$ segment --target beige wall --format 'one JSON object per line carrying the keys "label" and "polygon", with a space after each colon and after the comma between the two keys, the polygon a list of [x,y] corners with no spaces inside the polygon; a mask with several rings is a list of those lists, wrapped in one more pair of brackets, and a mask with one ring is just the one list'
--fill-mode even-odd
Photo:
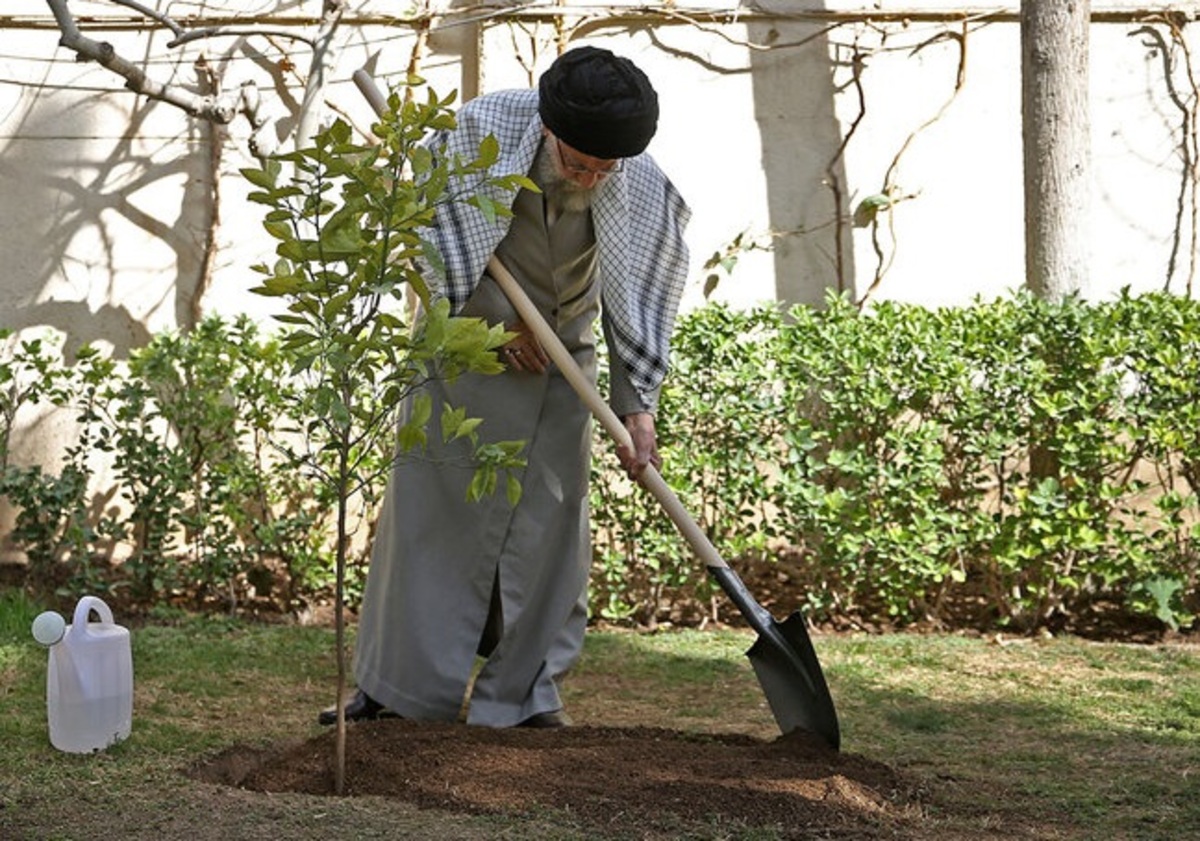
{"label": "beige wall", "polygon": [[[1011,20],[968,25],[965,83],[953,98],[959,54],[957,24],[936,20],[868,25],[846,21],[769,19],[760,14],[746,23],[697,26],[661,20],[653,30],[614,18],[589,23],[585,38],[631,56],[651,74],[663,99],[662,129],[651,147],[695,207],[693,303],[699,297],[703,260],[744,232],[772,251],[747,254],[719,294],[740,304],[772,297],[818,302],[827,288],[840,286],[860,297],[877,282],[879,295],[938,305],[1001,292],[1022,283],[1019,26]],[[5,4],[44,27],[10,31],[0,70],[0,174],[4,182],[0,235],[8,276],[0,292],[0,322],[19,328],[49,326],[125,349],[203,309],[263,308],[245,295],[246,269],[271,244],[257,233],[257,209],[241,201],[245,188],[235,171],[248,162],[245,121],[217,128],[121,89],[121,79],[102,67],[77,64],[62,47],[41,0]],[[1095,238],[1093,277],[1097,290],[1163,287],[1175,229],[1181,175],[1179,113],[1168,97],[1160,63],[1126,22],[1093,26],[1092,66],[1095,202],[1090,211]],[[283,113],[263,57],[278,59],[265,41],[211,40],[173,51],[164,32],[88,31],[160,78],[195,86],[192,62],[200,51],[222,68],[227,86],[255,77]],[[482,28],[481,90],[527,84],[554,56],[554,31],[545,23],[506,24],[494,20]],[[348,76],[380,47],[380,77],[396,80],[414,43],[404,28],[344,28],[330,100],[365,126],[370,116]],[[462,55],[473,50],[475,31],[456,19],[444,19],[421,65],[437,90],[475,87],[462,73]],[[896,187],[907,198],[879,231],[847,225],[846,216],[861,198],[879,191],[892,164]],[[1187,264],[1195,250],[1187,218],[1185,238],[1172,288],[1183,291]],[[837,219],[831,173],[842,193],[841,277],[837,276]],[[73,11],[130,15],[112,3],[74,1]],[[856,53],[864,59],[861,104],[849,69]],[[822,11],[811,2],[774,4],[779,12]],[[304,72],[307,51],[292,43],[289,56]],[[842,137],[858,121],[840,160],[833,162]],[[314,14],[320,3],[310,0],[300,10]],[[888,2],[877,13],[905,8]]]}
{"label": "beige wall", "polygon": [[[965,77],[955,94],[964,25],[938,18],[962,8],[940,0],[916,4],[777,2],[708,22],[600,16],[580,27],[583,39],[634,58],[653,78],[662,100],[661,130],[650,147],[696,211],[690,233],[694,266],[686,305],[702,301],[703,261],[741,235],[767,248],[744,253],[733,275],[722,279],[716,296],[742,306],[766,299],[819,303],[828,288],[934,305],[958,304],[1020,287],[1023,273],[1019,36],[1014,10],[967,23]],[[0,288],[0,327],[65,332],[69,347],[92,340],[121,353],[203,312],[270,314],[268,304],[250,294],[250,264],[269,257],[271,242],[260,233],[258,208],[243,201],[247,187],[236,171],[249,163],[246,121],[216,127],[124,90],[122,78],[57,46],[59,35],[43,0],[8,0],[0,15],[0,248],[5,273]],[[1184,291],[1197,253],[1191,209],[1195,183],[1182,177],[1183,114],[1170,98],[1161,59],[1118,13],[1134,3],[1094,6],[1091,70],[1094,195],[1091,208],[1093,292],[1104,296],[1122,287]],[[295,76],[279,67],[281,44],[301,74],[308,68],[308,50],[295,41],[221,38],[172,50],[166,30],[140,31],[122,26],[133,13],[109,3],[71,0],[71,11],[113,20],[111,28],[86,30],[158,78],[198,89],[194,61],[202,52],[230,87],[254,78],[282,117],[299,97]],[[465,13],[439,20],[420,65],[436,91],[488,89],[527,85],[556,55],[554,26],[525,11],[519,25],[503,22],[493,8],[489,20],[469,22]],[[399,80],[415,43],[408,28],[343,23],[329,100],[363,127],[371,114],[349,77],[377,49],[380,79]],[[878,228],[851,226],[848,216],[859,200],[883,189],[890,168],[902,201]],[[18,438],[20,460],[48,460],[62,434],[31,423]],[[158,5],[179,12],[246,8],[233,0]],[[272,25],[319,13],[319,0],[304,0]],[[879,16],[909,14],[909,23],[853,21],[859,8]],[[395,11],[395,2],[354,5],[353,15]],[[1192,84],[1178,71],[1174,83],[1195,113]],[[689,6],[695,19],[722,6]],[[1197,3],[1172,4],[1194,18]],[[852,69],[860,58],[861,102]]]}

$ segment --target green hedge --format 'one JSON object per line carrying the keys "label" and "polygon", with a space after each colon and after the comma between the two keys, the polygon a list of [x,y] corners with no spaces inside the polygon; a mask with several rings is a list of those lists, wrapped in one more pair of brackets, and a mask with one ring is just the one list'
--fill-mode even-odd
{"label": "green hedge", "polygon": [[[1189,623],[1196,608],[1200,537],[1200,303],[1169,295],[1129,296],[1096,305],[1072,299],[1056,304],[1023,295],[968,307],[936,309],[884,302],[863,315],[843,299],[831,298],[824,309],[763,307],[743,312],[713,304],[682,317],[675,338],[675,368],[662,397],[659,421],[665,477],[731,564],[766,584],[764,594],[822,617],[856,617],[864,620],[961,622],[967,605],[971,622],[1022,628],[1069,624],[1099,607],[1156,616],[1171,627]],[[603,616],[650,622],[711,614],[711,588],[665,519],[629,491],[617,472],[603,467],[594,474],[593,514],[598,538],[595,607]]]}
{"label": "green hedge", "polygon": [[[674,369],[663,392],[658,424],[666,478],[721,552],[776,614],[800,606],[817,618],[1038,628],[1075,624],[1100,607],[1186,627],[1197,610],[1200,524],[1200,302],[1154,293],[1091,305],[1074,298],[1054,305],[1026,295],[941,310],[884,302],[865,315],[837,296],[821,307],[733,309],[712,304],[682,316],[674,340]],[[31,581],[68,592],[117,590],[142,603],[172,601],[234,609],[262,599],[287,610],[312,602],[331,585],[330,503],[297,471],[278,435],[303,429],[289,398],[291,360],[249,322],[211,319],[187,334],[164,334],[120,365],[86,348],[67,366],[49,339],[9,344],[0,357],[0,490],[18,512],[13,538],[30,557]],[[606,442],[599,442],[592,483],[594,616],[645,624],[732,619],[731,611],[650,497],[629,487]],[[78,432],[57,468],[13,464],[8,451],[17,414],[55,405],[75,412]],[[361,581],[362,557],[352,568],[351,602]],[[108,454],[109,474],[97,475],[96,453]],[[114,546],[126,547],[121,564],[110,565]]]}
{"label": "green hedge", "polygon": [[[11,539],[26,553],[28,583],[43,593],[73,597],[88,591],[147,607],[171,603],[237,611],[253,601],[273,609],[301,609],[330,584],[333,558],[327,535],[332,501],[322,498],[319,485],[298,473],[284,443],[303,426],[292,413],[298,402],[289,394],[291,362],[277,343],[244,317],[231,323],[213,316],[186,334],[162,333],[121,364],[84,347],[72,365],[63,364],[59,336],[12,343],[0,361],[0,488],[17,512]],[[56,471],[46,465],[16,465],[8,456],[18,418],[53,406],[74,415],[74,434]]]}

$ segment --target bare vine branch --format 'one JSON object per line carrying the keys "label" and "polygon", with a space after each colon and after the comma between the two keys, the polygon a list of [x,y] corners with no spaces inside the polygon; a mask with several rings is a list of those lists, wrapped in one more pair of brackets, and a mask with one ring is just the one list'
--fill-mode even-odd
{"label": "bare vine branch", "polygon": [[[131,9],[171,30],[177,38],[184,34],[184,29],[169,16],[161,13],[134,0],[111,0],[115,5]],[[58,4],[51,0],[50,4],[53,9]]]}
{"label": "bare vine branch", "polygon": [[940,121],[948,111],[964,87],[967,78],[968,26],[964,21],[961,32],[943,31],[917,45],[910,52],[910,56],[915,56],[922,50],[934,44],[949,40],[957,45],[959,53],[955,82],[952,92],[935,113],[909,133],[886,171],[881,192],[888,200],[886,208],[887,229],[891,247],[886,254],[879,239],[880,223],[878,213],[872,221],[872,244],[878,261],[874,278],[858,303],[861,308],[881,286],[884,277],[894,263],[898,247],[893,209],[898,203],[916,197],[915,193],[902,194],[894,180],[902,159],[918,136]]}
{"label": "bare vine branch", "polygon": [[284,38],[300,42],[314,49],[318,46],[315,39],[292,30],[249,27],[234,27],[216,26],[189,31],[168,42],[167,46],[173,48],[197,41],[221,37],[241,37],[252,36]]}
{"label": "bare vine branch", "polygon": [[128,8],[169,29],[175,36],[167,45],[172,48],[197,40],[226,36],[271,35],[303,41],[311,47],[315,47],[313,39],[290,30],[264,29],[260,27],[242,27],[212,26],[199,29],[187,30],[171,17],[134,0],[109,0],[115,5]]}
{"label": "bare vine branch", "polygon": [[[204,296],[212,284],[218,251],[218,233],[221,222],[222,198],[220,172],[220,163],[222,156],[221,132],[217,124],[206,126],[207,154],[207,174],[210,193],[210,217],[204,231],[205,240],[202,252],[202,261],[194,289],[190,293],[187,316],[191,319],[187,327],[193,327],[201,322],[203,316],[202,305]],[[222,82],[221,77],[202,54],[195,63],[196,72],[209,92],[219,93]]]}
{"label": "bare vine branch", "polygon": [[[1191,86],[1191,102],[1186,101],[1176,87],[1170,49],[1163,34],[1152,25],[1143,26],[1129,33],[1129,37],[1146,36],[1143,46],[1158,51],[1162,64],[1163,79],[1168,97],[1180,113],[1180,138],[1179,149],[1182,160],[1174,229],[1163,290],[1168,291],[1175,273],[1184,237],[1184,217],[1190,203],[1191,219],[1190,241],[1194,245],[1200,230],[1200,200],[1197,196],[1197,182],[1200,178],[1197,168],[1200,155],[1200,140],[1198,136],[1196,107],[1200,97],[1188,47],[1175,20],[1168,17],[1162,21],[1170,29],[1173,44],[1184,54],[1186,75]],[[1188,296],[1192,294],[1197,268],[1197,258],[1193,246],[1185,289]]]}
{"label": "bare vine branch", "polygon": [[866,101],[864,88],[862,82],[862,74],[866,64],[866,55],[856,47],[850,63],[852,74],[851,83],[856,93],[858,111],[826,167],[826,182],[833,195],[835,219],[834,235],[835,239],[835,259],[837,287],[838,292],[844,292],[846,287],[844,246],[845,226],[842,222],[843,216],[843,198],[841,184],[837,171],[837,166],[842,160],[850,142],[866,115]]}

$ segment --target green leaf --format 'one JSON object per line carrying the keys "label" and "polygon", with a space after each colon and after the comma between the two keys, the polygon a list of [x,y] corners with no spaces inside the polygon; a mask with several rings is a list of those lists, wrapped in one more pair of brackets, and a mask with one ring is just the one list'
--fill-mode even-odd
{"label": "green leaf", "polygon": [[427,425],[429,420],[432,415],[432,400],[428,393],[422,392],[415,395],[411,402],[410,423],[416,425],[423,427]]}
{"label": "green leaf", "polygon": [[252,168],[244,168],[239,171],[246,179],[256,186],[266,189],[270,189],[275,186],[278,170],[273,172]]}
{"label": "green leaf", "polygon": [[303,289],[303,280],[294,276],[286,276],[272,275],[264,280],[262,284],[254,290],[259,294],[276,297],[293,295]]}
{"label": "green leaf", "polygon": [[454,431],[454,438],[472,437],[477,429],[483,422],[483,418],[468,418],[458,425]]}
{"label": "green leaf", "polygon": [[293,238],[294,234],[290,223],[282,221],[268,221],[264,222],[264,229],[274,238],[285,241]]}
{"label": "green leaf", "polygon": [[398,435],[398,447],[401,452],[407,453],[419,448],[423,449],[426,445],[427,439],[425,427],[411,422],[401,426]]}
{"label": "green leaf", "polygon": [[1157,577],[1144,583],[1143,587],[1155,601],[1156,611],[1156,617],[1173,630],[1178,630],[1179,626],[1175,611],[1171,605],[1171,601],[1175,594],[1184,588],[1183,582],[1177,579],[1161,577]]}
{"label": "green leaf", "polygon": [[495,493],[497,482],[497,471],[492,465],[482,465],[476,470],[468,487],[466,497],[469,502],[476,502]]}
{"label": "green leaf", "polygon": [[881,193],[869,196],[860,201],[853,214],[853,222],[856,227],[866,227],[875,222],[878,212],[890,208],[892,204],[892,198],[886,194]]}
{"label": "green leaf", "polygon": [[495,163],[499,156],[500,150],[500,146],[498,141],[493,134],[488,134],[480,143],[478,151],[479,162],[485,166],[490,166]]}

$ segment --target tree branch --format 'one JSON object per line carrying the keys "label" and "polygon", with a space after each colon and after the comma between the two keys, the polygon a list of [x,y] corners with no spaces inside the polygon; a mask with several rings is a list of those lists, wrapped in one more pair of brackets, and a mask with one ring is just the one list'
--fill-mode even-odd
{"label": "tree branch", "polygon": [[[117,54],[111,43],[97,41],[83,35],[67,7],[67,0],[47,0],[61,33],[60,45],[74,51],[83,61],[94,61],[125,78],[129,90],[180,108],[189,114],[222,124],[229,124],[239,112],[240,91],[215,97],[193,94],[176,85],[165,84],[148,77],[141,68]],[[131,0],[113,0],[132,7]]]}
{"label": "tree branch", "polygon": [[297,147],[303,147],[309,144],[319,128],[322,115],[320,106],[328,76],[334,64],[335,51],[332,45],[332,40],[347,5],[347,0],[324,0],[321,23],[316,37],[310,72],[306,84],[295,135]]}

